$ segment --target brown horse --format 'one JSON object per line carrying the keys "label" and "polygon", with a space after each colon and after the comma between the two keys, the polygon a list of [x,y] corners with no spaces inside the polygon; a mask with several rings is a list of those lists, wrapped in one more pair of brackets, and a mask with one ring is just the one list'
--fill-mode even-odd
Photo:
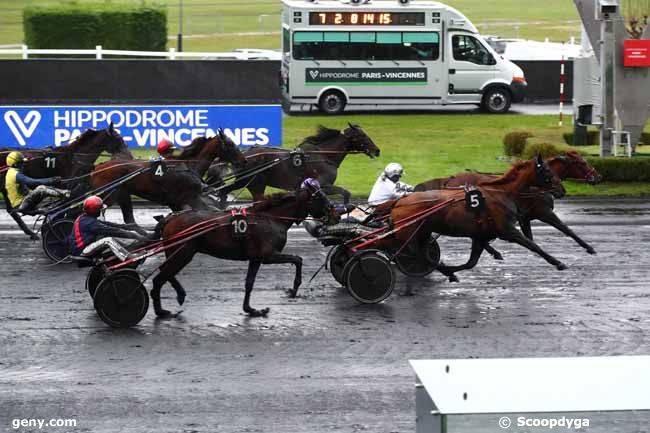
{"label": "brown horse", "polygon": [[186,292],[175,277],[190,261],[197,252],[224,259],[249,262],[245,286],[243,310],[251,316],[264,316],[269,312],[268,307],[258,311],[250,306],[250,297],[258,270],[262,264],[294,264],[296,269],[293,287],[289,292],[291,297],[295,297],[301,282],[302,259],[298,256],[281,253],[287,241],[287,232],[294,223],[299,224],[309,215],[319,218],[324,217],[336,220],[338,216],[330,202],[320,191],[309,184],[306,189],[301,189],[296,192],[278,193],[246,209],[245,225],[233,224],[231,212],[188,211],[170,215],[162,224],[162,240],[169,242],[201,225],[216,224],[215,228],[200,236],[166,250],[167,259],[159,268],[160,272],[153,280],[153,287],[151,294],[156,314],[161,317],[168,316],[170,312],[161,308],[160,291],[165,282],[169,281],[176,291],[179,304],[183,304]]}
{"label": "brown horse", "polygon": [[436,269],[448,277],[450,281],[458,281],[454,273],[462,270],[474,268],[487,244],[497,238],[518,244],[538,254],[559,270],[567,269],[564,264],[547,253],[535,243],[522,234],[516,227],[518,212],[515,197],[533,186],[549,189],[556,188],[561,182],[539,155],[532,160],[517,163],[505,174],[499,178],[479,183],[477,187],[484,197],[483,211],[477,212],[468,209],[464,190],[435,190],[423,192],[415,192],[398,200],[391,209],[391,221],[397,221],[426,210],[437,204],[450,200],[450,204],[423,219],[421,224],[414,224],[396,232],[394,237],[379,241],[372,247],[387,250],[411,241],[426,243],[433,232],[454,237],[467,237],[472,239],[472,249],[469,261],[465,264],[458,266],[441,265]]}
{"label": "brown horse", "polygon": [[[122,138],[113,127],[112,122],[108,128],[100,130],[88,129],[68,145],[60,147],[40,149],[0,149],[0,166],[5,168],[7,155],[13,151],[20,151],[26,158],[23,168],[23,174],[34,178],[61,177],[65,179],[79,178],[90,173],[96,160],[102,152],[108,152],[112,158],[129,157],[130,153]],[[31,230],[17,213],[10,212],[10,214],[23,231],[33,239],[38,239],[38,235]],[[4,195],[6,210],[11,212],[11,206],[7,197],[7,192],[5,186],[5,179],[6,169],[0,169],[0,191]],[[68,186],[72,185],[71,181]]]}
{"label": "brown horse", "polygon": [[[165,171],[146,170],[121,184],[107,195],[107,204],[118,203],[122,211],[124,222],[128,224],[135,224],[131,195],[135,195],[150,201],[168,206],[175,212],[188,207],[195,209],[207,209],[208,207],[203,198],[204,185],[201,179],[212,162],[217,158],[241,167],[247,162],[234,142],[219,129],[218,135],[210,138],[198,137],[176,157],[169,158],[164,160]],[[105,163],[97,166],[91,175],[90,188],[96,189],[143,169],[149,169],[153,162],[144,160],[119,160]]]}
{"label": "brown horse", "polygon": [[[521,230],[529,239],[533,239],[531,227],[531,221],[538,220],[550,225],[573,239],[590,254],[597,254],[591,245],[583,240],[564,223],[560,219],[554,211],[554,195],[538,188],[533,188],[516,197],[517,206],[519,210],[519,223]],[[553,157],[546,160],[552,171],[557,174],[560,180],[571,179],[584,180],[593,185],[597,184],[602,180],[602,176],[578,153],[570,150],[566,155]],[[466,185],[475,185],[479,183],[496,179],[497,175],[482,174],[473,172],[465,172],[451,177],[434,179],[419,184],[415,187],[415,191],[435,190]],[[492,247],[487,245],[486,250],[497,259],[502,259],[501,254]]]}
{"label": "brown horse", "polygon": [[[349,153],[363,153],[372,158],[379,156],[380,150],[362,128],[356,125],[351,124],[343,132],[319,126],[316,135],[308,137],[293,152],[287,149],[270,149],[266,147],[253,147],[243,153],[248,161],[245,173],[250,173],[259,167],[260,171],[253,175],[241,174],[237,176],[234,184],[219,190],[223,201],[229,192],[246,187],[251,193],[255,201],[263,199],[265,188],[269,186],[287,190],[295,190],[307,178],[314,178],[319,182],[325,194],[342,194],[345,203],[349,202],[351,194],[345,189],[335,185],[338,168]],[[208,175],[208,183],[219,187],[222,182],[222,174],[216,166]],[[281,160],[277,164],[272,163],[277,159]]]}

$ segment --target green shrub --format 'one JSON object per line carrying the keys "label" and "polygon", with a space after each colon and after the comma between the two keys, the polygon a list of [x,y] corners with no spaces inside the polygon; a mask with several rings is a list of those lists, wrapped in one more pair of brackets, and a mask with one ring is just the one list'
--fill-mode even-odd
{"label": "green shrub", "polygon": [[544,142],[535,142],[533,143],[528,143],[522,153],[522,159],[531,159],[537,155],[537,154],[541,154],[542,158],[547,158],[561,154],[562,154],[568,149],[550,143]]}
{"label": "green shrub", "polygon": [[524,150],[526,146],[528,138],[532,138],[533,134],[527,131],[515,131],[509,133],[505,135],[503,139],[504,151],[505,155],[510,156],[520,156]]}
{"label": "green shrub", "polygon": [[[599,143],[599,131],[595,130],[588,130],[587,133],[587,142],[583,145],[587,146],[598,145]],[[574,144],[574,133],[572,132],[562,134],[565,143],[570,146],[578,146],[579,144]]]}
{"label": "green shrub", "polygon": [[160,7],[137,5],[105,3],[67,3],[53,6],[26,7],[23,12],[24,41],[30,48],[45,49],[94,49],[97,44],[107,49],[161,51],[166,49],[167,33],[166,10]]}
{"label": "green shrub", "polygon": [[646,182],[650,181],[650,157],[644,157],[624,158],[616,157],[589,157],[585,159],[603,176],[604,181],[621,182]]}
{"label": "green shrub", "polygon": [[650,145],[650,133],[644,132],[643,132],[639,140],[639,144],[648,145]]}

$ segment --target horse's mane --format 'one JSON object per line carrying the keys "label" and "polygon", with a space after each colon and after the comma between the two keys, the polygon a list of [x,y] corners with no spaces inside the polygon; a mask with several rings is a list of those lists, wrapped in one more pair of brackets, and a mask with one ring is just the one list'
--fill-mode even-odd
{"label": "horse's mane", "polygon": [[496,179],[492,180],[488,180],[480,183],[482,185],[501,185],[513,182],[519,175],[519,171],[527,167],[530,161],[519,161],[514,163],[508,171],[500,177]]}
{"label": "horse's mane", "polygon": [[250,211],[256,212],[267,211],[278,206],[282,205],[291,200],[295,200],[296,196],[296,192],[280,192],[265,196],[264,200],[258,202],[249,208]]}
{"label": "horse's mane", "polygon": [[341,134],[340,130],[327,128],[322,125],[318,125],[316,134],[308,137],[304,139],[304,140],[298,147],[309,144],[318,146],[329,140],[339,137]]}
{"label": "horse's mane", "polygon": [[206,143],[214,137],[196,137],[189,146],[185,147],[179,155],[177,159],[189,159],[195,157],[203,148]]}
{"label": "horse's mane", "polygon": [[98,134],[99,131],[95,130],[96,129],[89,128],[81,134],[73,141],[66,146],[61,149],[69,151],[75,151],[85,142],[92,137]]}

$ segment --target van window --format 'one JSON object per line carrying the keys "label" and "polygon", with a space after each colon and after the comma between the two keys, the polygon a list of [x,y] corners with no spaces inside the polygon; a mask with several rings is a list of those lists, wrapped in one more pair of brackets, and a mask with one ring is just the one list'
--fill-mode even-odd
{"label": "van window", "polygon": [[465,61],[481,65],[492,65],[497,64],[491,54],[481,43],[478,39],[468,35],[454,35],[452,38],[452,49],[454,60]]}
{"label": "van window", "polygon": [[412,60],[437,60],[439,56],[439,33],[435,32],[297,32],[293,35],[293,57],[297,60],[360,60],[364,61],[383,60],[393,60],[397,61]]}
{"label": "van window", "polygon": [[290,51],[290,45],[291,47],[290,40],[290,30],[284,27],[283,32],[283,41],[282,45],[283,53],[288,55]]}

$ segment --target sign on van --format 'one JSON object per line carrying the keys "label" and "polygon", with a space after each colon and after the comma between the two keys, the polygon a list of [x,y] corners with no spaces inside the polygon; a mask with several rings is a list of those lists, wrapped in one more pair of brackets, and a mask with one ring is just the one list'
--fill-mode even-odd
{"label": "sign on van", "polygon": [[309,85],[331,83],[347,84],[390,83],[427,84],[427,68],[306,68],[306,84]]}
{"label": "sign on van", "polygon": [[179,146],[188,146],[195,137],[216,135],[217,129],[221,127],[233,140],[237,145],[248,146],[256,145],[267,146],[282,146],[282,111],[280,105],[204,105],[192,106],[0,106],[0,147],[21,147],[38,148],[64,145],[89,128],[100,129],[106,128],[111,121],[130,148],[153,148],[164,137]]}

